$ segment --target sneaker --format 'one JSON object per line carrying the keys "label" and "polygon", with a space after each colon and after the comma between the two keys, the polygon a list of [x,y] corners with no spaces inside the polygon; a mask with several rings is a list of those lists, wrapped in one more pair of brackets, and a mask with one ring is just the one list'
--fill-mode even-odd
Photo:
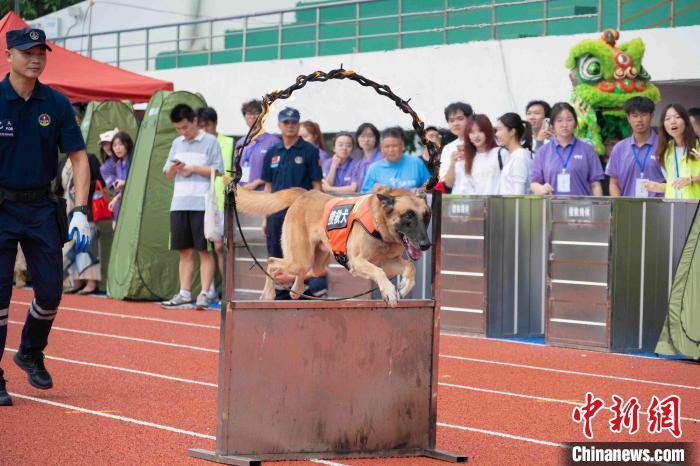
{"label": "sneaker", "polygon": [[209,304],[209,299],[206,293],[202,292],[198,296],[196,300],[196,308],[199,309],[203,310],[208,308]]}
{"label": "sneaker", "polygon": [[193,308],[191,299],[187,299],[178,293],[173,296],[172,300],[161,302],[160,305],[162,308],[173,309],[191,309]]}
{"label": "sneaker", "polygon": [[216,290],[214,289],[210,289],[207,293],[207,297],[210,302],[218,301],[219,300],[219,296]]}
{"label": "sneaker", "polygon": [[43,352],[33,353],[23,353],[18,351],[14,356],[13,360],[17,366],[28,374],[28,381],[33,387],[44,390],[52,388],[53,386],[52,378],[46,369],[44,363],[44,356]]}
{"label": "sneaker", "polygon": [[7,393],[6,388],[6,382],[2,376],[0,376],[0,406],[12,406],[12,400],[9,394]]}

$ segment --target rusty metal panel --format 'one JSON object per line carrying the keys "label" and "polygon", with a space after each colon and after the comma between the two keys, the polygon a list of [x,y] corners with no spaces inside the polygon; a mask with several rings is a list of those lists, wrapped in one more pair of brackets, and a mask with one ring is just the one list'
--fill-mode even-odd
{"label": "rusty metal panel", "polygon": [[377,301],[304,302],[302,307],[296,302],[255,302],[235,301],[230,303],[227,324],[231,333],[230,346],[225,349],[230,363],[229,408],[225,422],[228,434],[222,453],[229,455],[259,455],[299,452],[341,452],[425,448],[428,444],[428,425],[431,400],[433,300],[402,300],[394,310]]}

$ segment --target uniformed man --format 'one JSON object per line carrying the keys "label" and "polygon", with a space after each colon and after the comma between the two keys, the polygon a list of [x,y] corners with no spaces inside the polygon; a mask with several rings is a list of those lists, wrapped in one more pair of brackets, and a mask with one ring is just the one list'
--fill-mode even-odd
{"label": "uniformed man", "polygon": [[[89,169],[84,142],[69,100],[62,94],[40,83],[38,79],[45,67],[50,47],[46,44],[44,32],[38,29],[20,29],[6,32],[7,46],[6,55],[11,71],[0,83],[0,361],[3,355],[7,332],[9,306],[11,298],[13,269],[18,243],[22,246],[34,286],[35,297],[30,305],[22,333],[20,346],[13,359],[18,366],[27,373],[29,383],[37,389],[50,389],[53,385],[52,379],[45,367],[43,351],[60,302],[63,278],[62,261],[62,247],[70,233],[80,250],[86,250],[91,236],[86,214],[89,183]],[[76,204],[68,227],[64,203],[50,195],[50,184],[56,175],[59,150],[67,154],[73,164]],[[12,401],[7,391],[2,369],[0,369],[0,406],[10,406]]]}
{"label": "uniformed man", "polygon": [[[300,120],[300,113],[295,108],[285,107],[278,115],[278,126],[281,132],[282,142],[274,146],[266,153],[263,163],[261,178],[265,183],[264,192],[273,192],[294,187],[300,187],[308,190],[313,189],[321,190],[322,171],[319,159],[319,148],[305,141],[299,136]],[[282,258],[281,238],[282,226],[287,209],[269,216],[263,221],[263,230],[266,236],[268,256]],[[306,287],[305,294],[312,294],[317,297],[326,294],[326,277],[315,277],[306,281]],[[290,299],[288,290],[276,284],[276,300],[283,300]]]}

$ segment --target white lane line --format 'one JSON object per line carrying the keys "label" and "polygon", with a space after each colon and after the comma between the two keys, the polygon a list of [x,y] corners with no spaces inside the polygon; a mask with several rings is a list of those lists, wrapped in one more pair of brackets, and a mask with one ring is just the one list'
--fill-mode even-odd
{"label": "white lane line", "polygon": [[[58,361],[66,363],[112,370],[113,370],[151,377],[190,384],[199,385],[217,388],[218,384],[171,376],[150,372],[121,367],[89,362],[70,359],[55,356],[45,355],[45,359]],[[10,352],[17,352],[17,349],[9,348],[4,349]]]}
{"label": "white lane line", "polygon": [[[163,323],[200,328],[205,328],[219,330],[219,326],[185,322],[149,317],[105,312],[65,306],[59,306],[59,310],[63,310],[110,317],[149,321]],[[11,301],[12,304],[23,305],[28,305],[31,303],[19,301]]]}
{"label": "white lane line", "polygon": [[102,412],[88,409],[72,405],[56,402],[27,395],[11,392],[10,395],[16,398],[29,400],[39,403],[79,412],[107,418],[120,421],[177,433],[211,440],[215,440],[215,436],[203,434],[195,432],[155,423]]}
{"label": "white lane line", "polygon": [[[136,342],[153,344],[173,347],[187,349],[204,352],[219,353],[219,349],[213,349],[188,345],[146,339],[109,334],[66,328],[54,325],[51,330],[65,331],[65,332],[81,334],[104,337]],[[9,321],[9,323],[17,325],[24,325],[24,322],[13,321]]]}
{"label": "white lane line", "polygon": [[552,442],[504,433],[489,430],[451,424],[441,422],[437,422],[437,426],[460,430],[480,433],[509,439],[516,440],[548,446],[563,448],[570,448],[563,444]]}
{"label": "white lane line", "polygon": [[[583,401],[576,402],[572,401],[551,398],[510,392],[462,385],[439,382],[439,385],[446,387],[492,394],[507,396],[527,399],[547,402],[565,404],[575,406],[579,406],[583,404]],[[695,423],[700,423],[700,419],[681,417],[682,420]],[[648,415],[648,411],[640,411],[640,414]],[[604,406],[605,409],[612,411],[612,407]]]}
{"label": "white lane line", "polygon": [[700,390],[700,387],[662,382],[608,375],[558,369],[499,361],[494,361],[458,356],[440,354],[441,358],[490,364],[535,370],[572,375],[583,376],[607,379],[640,383],[693,390]]}

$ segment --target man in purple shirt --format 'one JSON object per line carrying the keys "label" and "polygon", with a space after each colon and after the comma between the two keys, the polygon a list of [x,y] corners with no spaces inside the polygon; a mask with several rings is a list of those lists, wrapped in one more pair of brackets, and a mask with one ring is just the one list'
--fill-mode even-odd
{"label": "man in purple shirt", "polygon": [[[242,175],[240,185],[246,189],[262,191],[264,187],[264,182],[261,178],[264,158],[268,150],[281,142],[278,137],[264,132],[244,148],[241,158],[241,163]],[[253,125],[262,111],[262,102],[258,100],[252,100],[243,104],[241,110],[246,123],[249,128]],[[241,146],[245,140],[245,136],[237,141],[235,145],[236,150]]]}
{"label": "man in purple shirt", "polygon": [[632,136],[618,142],[611,151],[605,173],[610,177],[610,195],[614,197],[622,196],[635,197],[663,197],[663,193],[648,192],[644,187],[645,181],[665,183],[665,178],[657,162],[655,154],[658,139],[656,134],[651,127],[651,123],[655,107],[653,101],[646,97],[633,97],[624,104],[624,109],[627,115],[627,119],[632,129]]}

